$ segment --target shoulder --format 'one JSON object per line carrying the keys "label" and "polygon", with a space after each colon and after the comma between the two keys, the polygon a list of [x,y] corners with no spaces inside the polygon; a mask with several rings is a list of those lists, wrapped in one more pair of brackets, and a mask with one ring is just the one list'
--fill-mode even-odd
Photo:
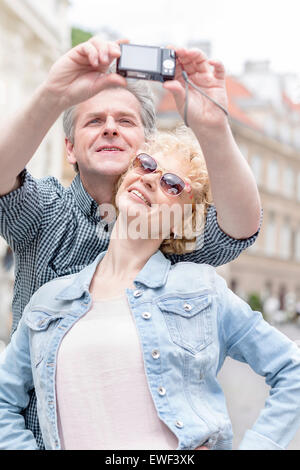
{"label": "shoulder", "polygon": [[202,287],[215,288],[215,281],[217,274],[215,268],[210,265],[206,264],[199,264],[191,262],[180,262],[171,266],[169,274],[168,281],[171,284],[176,283],[180,287],[186,289],[197,288]]}
{"label": "shoulder", "polygon": [[48,176],[38,179],[36,179],[36,185],[40,193],[44,196],[45,202],[50,202],[52,198],[53,199],[57,199],[57,198],[61,199],[64,195],[68,193],[68,188],[65,188],[59,181],[59,180],[52,176]]}
{"label": "shoulder", "polygon": [[29,305],[31,309],[39,305],[49,306],[49,308],[56,305],[55,299],[67,288],[74,282],[79,273],[72,274],[56,278],[47,282],[36,291],[31,298]]}

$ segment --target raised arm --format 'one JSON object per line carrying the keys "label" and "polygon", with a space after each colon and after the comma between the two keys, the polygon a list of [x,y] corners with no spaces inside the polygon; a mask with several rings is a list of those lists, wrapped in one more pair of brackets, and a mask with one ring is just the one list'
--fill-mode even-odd
{"label": "raised arm", "polygon": [[[189,85],[187,121],[189,126],[193,131],[199,142],[205,158],[210,180],[213,198],[217,213],[217,217],[220,228],[229,236],[236,239],[247,239],[257,232],[260,223],[261,209],[260,198],[255,180],[248,164],[239,149],[232,134],[227,116],[221,109]],[[184,119],[185,95],[185,84],[182,74],[182,70],[186,70],[189,80],[224,107],[227,108],[227,98],[225,82],[225,70],[221,63],[208,60],[203,52],[197,49],[175,49],[178,59],[175,80],[164,83],[164,87],[173,94],[179,112]]]}
{"label": "raised arm", "polygon": [[112,61],[121,55],[119,44],[125,41],[111,42],[102,41],[96,37],[73,48],[59,59],[52,67],[46,80],[35,92],[25,107],[12,117],[2,126],[0,134],[0,197],[19,187],[20,183],[18,176],[32,157],[46,134],[62,112],[69,107],[87,99],[98,93],[107,82],[122,85],[126,84],[125,79],[117,74],[104,75]]}

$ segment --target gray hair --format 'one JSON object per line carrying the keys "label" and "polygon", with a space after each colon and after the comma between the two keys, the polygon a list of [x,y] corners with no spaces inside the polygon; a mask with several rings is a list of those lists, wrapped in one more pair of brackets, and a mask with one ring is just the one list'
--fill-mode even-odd
{"label": "gray hair", "polygon": [[[143,81],[129,81],[128,79],[126,88],[120,86],[112,85],[103,89],[118,88],[127,90],[135,96],[141,105],[141,119],[143,124],[145,139],[149,139],[156,131],[156,117],[154,99],[151,89],[147,83]],[[75,119],[76,105],[66,109],[63,115],[63,127],[66,136],[71,143],[74,143]]]}

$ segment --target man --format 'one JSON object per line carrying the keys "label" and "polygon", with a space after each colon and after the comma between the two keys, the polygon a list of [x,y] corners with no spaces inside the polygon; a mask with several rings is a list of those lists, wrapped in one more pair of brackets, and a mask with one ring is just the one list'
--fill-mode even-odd
{"label": "man", "polygon": [[[127,85],[126,80],[117,74],[107,74],[108,67],[120,54],[120,42],[106,42],[95,37],[69,51],[53,65],[46,80],[38,89],[26,107],[10,121],[1,134],[0,149],[0,232],[14,251],[16,271],[13,305],[13,331],[17,325],[25,306],[34,292],[43,284],[57,277],[77,272],[93,261],[99,252],[107,248],[107,237],[97,207],[113,201],[113,189],[118,178],[126,169],[131,158],[154,129],[154,109],[150,98],[140,85]],[[225,114],[216,106],[191,88],[189,92],[188,123],[201,145],[209,173],[215,207],[211,208],[208,214],[204,234],[204,247],[183,257],[174,256],[170,259],[175,262],[181,259],[218,265],[233,259],[244,249],[253,243],[258,233],[260,217],[260,200],[254,179],[234,140]],[[69,189],[65,189],[52,177],[36,180],[24,169],[47,132],[61,113],[68,109],[64,118],[68,162],[80,170]],[[179,113],[184,116],[185,88],[180,72],[183,67],[191,80],[222,105],[226,107],[225,72],[221,63],[209,61],[200,50],[176,49],[178,60],[175,80],[162,85],[174,95]],[[41,449],[43,445],[39,429],[33,392],[31,402],[25,412],[25,422],[33,432]]]}

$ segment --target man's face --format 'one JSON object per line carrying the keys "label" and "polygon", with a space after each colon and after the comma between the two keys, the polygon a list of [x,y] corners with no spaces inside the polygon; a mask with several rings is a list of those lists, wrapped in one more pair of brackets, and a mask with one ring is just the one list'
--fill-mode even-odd
{"label": "man's face", "polygon": [[67,141],[68,161],[73,164],[77,163],[81,174],[87,176],[118,176],[126,170],[132,157],[145,140],[143,126],[140,114],[140,103],[132,93],[125,89],[116,88],[104,90],[90,99],[78,105],[76,111],[76,122],[74,136],[74,145]]}

